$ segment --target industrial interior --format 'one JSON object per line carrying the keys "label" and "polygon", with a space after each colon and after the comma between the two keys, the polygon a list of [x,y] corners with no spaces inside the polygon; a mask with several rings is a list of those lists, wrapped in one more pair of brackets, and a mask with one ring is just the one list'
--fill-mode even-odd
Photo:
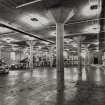
{"label": "industrial interior", "polygon": [[105,42],[105,0],[0,0],[0,105],[105,105]]}

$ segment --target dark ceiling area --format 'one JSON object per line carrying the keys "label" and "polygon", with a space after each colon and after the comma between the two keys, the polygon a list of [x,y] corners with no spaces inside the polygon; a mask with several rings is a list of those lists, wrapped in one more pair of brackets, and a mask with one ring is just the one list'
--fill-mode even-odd
{"label": "dark ceiling area", "polygon": [[68,49],[72,51],[75,50],[75,46],[78,42],[74,41],[74,37],[78,37],[82,36],[84,37],[82,41],[81,42],[83,46],[82,50],[83,49],[85,49],[85,46],[89,46],[90,49],[97,50],[97,47],[99,47],[99,42],[97,41],[102,41],[100,42],[104,43],[104,39],[105,29],[101,27],[105,27],[105,23],[104,25],[105,17],[102,13],[103,8],[105,12],[105,9],[102,0],[52,0],[4,0],[0,0],[0,46],[3,48],[12,48],[13,45],[17,48],[24,48],[28,47],[27,40],[32,40],[36,41],[35,48],[35,49],[40,47],[38,47],[39,45],[42,49],[49,49],[49,47],[51,47],[55,46],[56,40],[56,26],[53,20],[49,17],[48,12],[50,10],[58,8],[62,8],[73,10],[73,15],[65,24],[65,29],[64,38],[65,49]]}

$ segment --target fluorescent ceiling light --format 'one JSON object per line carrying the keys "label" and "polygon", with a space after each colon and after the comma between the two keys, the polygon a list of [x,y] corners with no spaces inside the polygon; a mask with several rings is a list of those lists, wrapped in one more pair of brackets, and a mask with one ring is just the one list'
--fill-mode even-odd
{"label": "fluorescent ceiling light", "polygon": [[52,36],[56,36],[56,31],[51,31],[49,34]]}
{"label": "fluorescent ceiling light", "polygon": [[25,7],[26,6],[36,3],[40,1],[43,1],[41,0],[35,0],[33,1],[28,3],[22,4],[16,7],[17,8]]}
{"label": "fluorescent ceiling light", "polygon": [[18,45],[16,44],[8,44],[11,45],[13,47],[18,47]]}
{"label": "fluorescent ceiling light", "polygon": [[7,28],[4,27],[0,27],[0,33],[4,33],[11,32],[11,30]]}
{"label": "fluorescent ceiling light", "polygon": [[40,28],[44,26],[42,25],[48,25],[49,23],[48,19],[44,17],[39,14],[26,14],[22,16],[21,16],[19,20],[24,23],[26,23],[26,24],[31,26],[35,28]]}
{"label": "fluorescent ceiling light", "polygon": [[33,37],[28,36],[24,35],[23,37],[27,40],[35,40],[35,38]]}
{"label": "fluorescent ceiling light", "polygon": [[95,1],[93,2],[89,2],[91,3],[87,5],[82,8],[82,14],[85,16],[95,16],[100,14],[101,12],[102,6],[101,8],[101,3],[97,2],[99,1]]}
{"label": "fluorescent ceiling light", "polygon": [[95,42],[92,44],[99,45],[99,42],[97,42],[99,41]]}
{"label": "fluorescent ceiling light", "polygon": [[48,42],[42,41],[43,44],[48,45],[50,43]]}
{"label": "fluorescent ceiling light", "polygon": [[64,42],[69,43],[70,43],[74,40],[70,39],[64,39]]}
{"label": "fluorescent ceiling light", "polygon": [[83,31],[83,32],[87,33],[85,32],[90,33],[99,33],[100,31],[100,25],[99,24],[96,24],[86,27],[85,28]]}
{"label": "fluorescent ceiling light", "polygon": [[71,44],[73,47],[78,47],[78,44],[74,42]]}
{"label": "fluorescent ceiling light", "polygon": [[12,38],[2,38],[2,40],[7,42],[8,43],[9,43],[13,41],[18,41]]}
{"label": "fluorescent ceiling light", "polygon": [[[54,36],[56,36],[56,31],[54,30],[55,31],[51,31],[50,30],[49,35]],[[64,35],[66,34],[65,32]]]}

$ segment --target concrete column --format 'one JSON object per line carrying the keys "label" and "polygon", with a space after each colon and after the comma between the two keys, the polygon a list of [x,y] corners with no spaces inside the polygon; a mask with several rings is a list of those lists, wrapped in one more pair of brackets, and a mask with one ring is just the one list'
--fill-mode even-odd
{"label": "concrete column", "polygon": [[21,62],[21,55],[22,51],[20,47],[19,50],[19,55],[20,53],[19,58]]}
{"label": "concrete column", "polygon": [[79,65],[78,63],[79,68],[80,68],[82,64],[81,55],[81,43],[82,37],[80,36],[76,37],[74,37],[74,41],[78,44],[77,51],[78,51],[78,55]]}
{"label": "concrete column", "polygon": [[81,51],[81,44],[84,39],[85,39],[85,35],[84,37],[82,36],[76,36],[78,37],[74,37],[74,40],[77,44],[78,42],[78,49],[77,47],[78,53],[78,58],[79,62],[78,67],[79,71],[78,72],[78,81],[81,81],[82,79],[82,64]]}
{"label": "concrete column", "polygon": [[49,18],[50,18],[55,22],[56,26],[56,61],[57,75],[57,92],[60,92],[64,87],[64,63],[63,58],[64,44],[64,26],[65,22],[67,22],[74,14],[74,10],[70,8],[66,8],[61,6],[62,7],[59,7],[53,8],[48,11],[48,14]]}
{"label": "concrete column", "polygon": [[52,46],[49,50],[49,55],[50,63],[50,67],[54,66],[53,65],[53,52],[54,48]]}
{"label": "concrete column", "polygon": [[60,23],[57,23],[56,26],[56,34],[57,32],[56,41],[56,49],[57,47],[56,52],[56,56],[57,70],[57,81],[58,89],[64,88],[64,83],[63,85],[64,81],[64,60],[63,56],[64,46],[64,24]]}
{"label": "concrete column", "polygon": [[105,32],[102,33],[102,31],[105,31],[105,19],[101,19],[104,18],[105,18],[105,0],[101,0],[102,4],[102,6],[101,4],[102,8],[100,16],[101,20],[100,18],[100,29],[101,33],[99,33],[99,51],[101,54],[99,58],[99,64],[102,64],[103,63],[102,58],[102,53],[104,53],[105,49]]}
{"label": "concrete column", "polygon": [[79,63],[78,67],[79,65],[79,76],[78,80],[81,81],[82,79],[82,64],[81,51],[81,40],[78,44],[78,53]]}
{"label": "concrete column", "polygon": [[82,64],[81,53],[81,40],[78,44],[78,51],[79,63],[80,68]]}
{"label": "concrete column", "polygon": [[105,51],[103,54],[103,64],[105,67]]}
{"label": "concrete column", "polygon": [[100,50],[98,56],[98,64],[102,65],[102,57],[103,53],[102,55],[102,50]]}
{"label": "concrete column", "polygon": [[1,49],[2,51],[2,47],[0,47],[0,60],[2,58],[1,53],[2,53]]}
{"label": "concrete column", "polygon": [[29,66],[32,71],[33,67],[33,50],[35,43],[33,40],[31,40],[27,41],[27,42],[30,48],[30,55],[29,62]]}
{"label": "concrete column", "polygon": [[88,47],[90,45],[85,45],[85,54],[86,54],[84,58],[84,65],[88,65],[89,64],[88,61],[89,63],[88,58],[89,53],[87,52],[89,52]]}

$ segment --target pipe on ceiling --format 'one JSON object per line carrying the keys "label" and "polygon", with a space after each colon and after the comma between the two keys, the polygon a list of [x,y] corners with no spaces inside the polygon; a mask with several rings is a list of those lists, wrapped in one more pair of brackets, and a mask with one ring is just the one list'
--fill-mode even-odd
{"label": "pipe on ceiling", "polygon": [[44,39],[34,35],[34,34],[26,32],[22,30],[16,28],[12,26],[2,23],[0,23],[0,26],[3,27],[10,29],[17,32],[21,33],[25,35],[27,35],[31,37],[33,37],[40,40],[54,44],[54,42],[49,40]]}

